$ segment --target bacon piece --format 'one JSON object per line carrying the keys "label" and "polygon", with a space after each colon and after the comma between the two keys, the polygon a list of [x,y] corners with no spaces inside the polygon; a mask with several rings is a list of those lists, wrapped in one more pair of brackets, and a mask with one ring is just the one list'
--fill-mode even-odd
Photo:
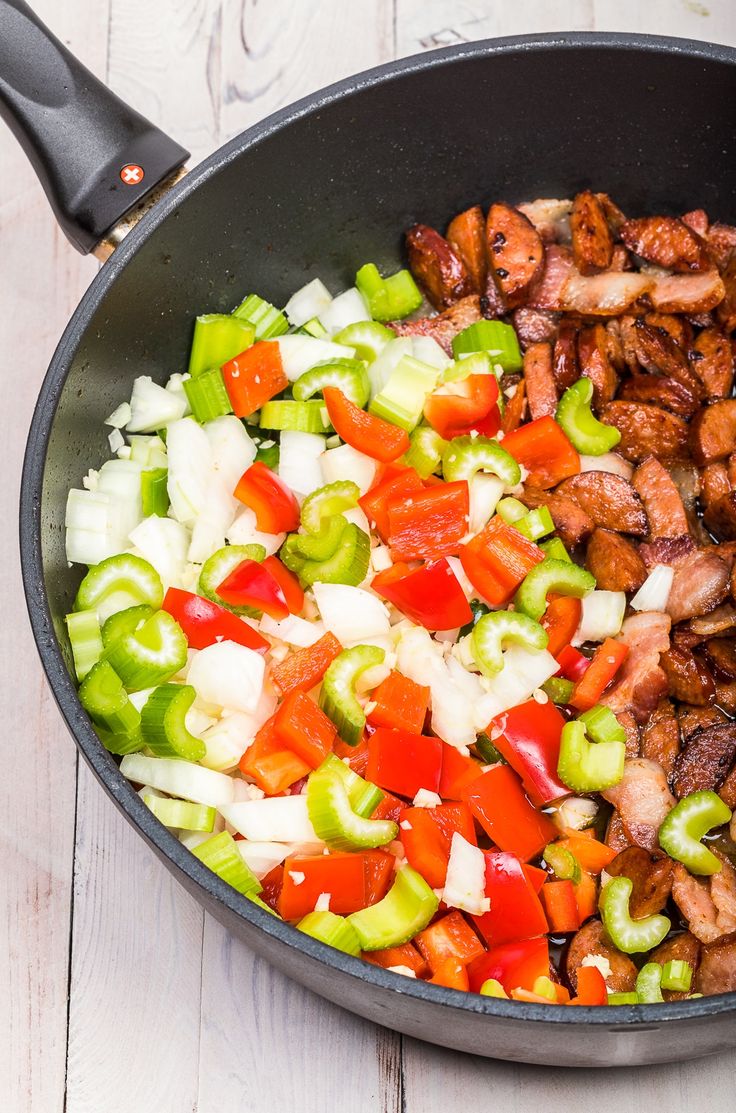
{"label": "bacon piece", "polygon": [[680,749],[680,726],[670,699],[662,699],[643,726],[641,738],[641,756],[658,763],[664,770],[670,781],[675,761]]}
{"label": "bacon piece", "polygon": [[610,876],[626,876],[632,881],[633,887],[629,903],[629,910],[633,918],[638,919],[657,913],[663,909],[672,890],[673,868],[674,864],[670,858],[661,851],[648,851],[641,847],[631,846],[621,852],[605,869]]}
{"label": "bacon piece", "polygon": [[642,612],[626,619],[617,640],[629,647],[629,652],[613,684],[599,701],[616,713],[630,709],[640,724],[645,722],[667,690],[667,679],[659,664],[661,654],[669,648],[670,643],[669,636],[671,623],[668,615],[651,612]]}
{"label": "bacon piece", "polygon": [[736,989],[736,932],[732,932],[703,947],[701,960],[692,989],[706,996],[730,992]]}
{"label": "bacon piece", "polygon": [[481,294],[485,291],[488,267],[485,246],[485,221],[481,207],[476,205],[456,215],[450,223],[446,232],[446,239],[463,263],[472,281],[474,292]]}
{"label": "bacon piece", "polygon": [[531,487],[525,487],[522,497],[524,503],[532,509],[542,506],[547,506],[561,540],[569,547],[574,547],[592,533],[595,524],[592,519],[575,501],[556,492],[550,492]]}
{"label": "bacon piece", "polygon": [[613,251],[613,239],[602,203],[596,195],[587,189],[577,194],[574,200],[570,222],[574,262],[581,274],[590,274],[610,267]]}
{"label": "bacon piece", "polygon": [[588,316],[608,317],[621,315],[641,297],[653,289],[656,282],[652,276],[631,272],[607,271],[591,276],[582,276],[574,268],[568,276],[559,295],[559,308],[565,311],[578,313]]}
{"label": "bacon piece", "polygon": [[625,742],[625,751],[627,757],[636,757],[640,756],[640,728],[633,714],[629,710],[618,713],[617,718],[620,725],[624,730],[626,735]]}
{"label": "bacon piece", "polygon": [[721,634],[736,627],[736,608],[732,603],[728,602],[716,608],[711,612],[699,617],[695,617],[689,622],[690,631],[701,640]]}
{"label": "bacon piece", "polygon": [[702,209],[696,209],[688,212],[682,215],[681,220],[685,224],[701,238],[705,238],[708,232],[709,220],[707,213]]}
{"label": "bacon piece", "polygon": [[736,679],[736,639],[719,637],[710,639],[705,642],[704,649],[710,665],[720,674],[728,679]]}
{"label": "bacon piece", "polygon": [[587,471],[571,477],[558,485],[557,494],[573,499],[591,517],[595,524],[606,529],[642,536],[647,532],[647,518],[642,502],[631,483],[619,475],[601,471]]}
{"label": "bacon piece", "polygon": [[698,465],[702,466],[727,457],[733,452],[736,441],[736,399],[727,399],[715,402],[698,413],[691,424],[690,443],[693,458]]}
{"label": "bacon piece", "polygon": [[577,971],[583,964],[583,960],[590,956],[601,956],[609,962],[611,973],[606,980],[609,990],[617,992],[630,992],[634,987],[637,975],[637,968],[631,959],[615,948],[599,919],[591,919],[578,930],[571,940],[566,957],[566,975],[573,989],[577,990]]}
{"label": "bacon piece", "polygon": [[524,375],[527,397],[532,420],[547,416],[554,416],[558,402],[556,386],[552,372],[552,349],[548,343],[536,343],[529,346],[524,355]]}
{"label": "bacon piece", "polygon": [[557,336],[558,330],[559,315],[551,311],[527,307],[521,307],[513,312],[512,317],[513,325],[520,342],[524,346],[546,341],[554,342]]}
{"label": "bacon piece", "polygon": [[557,243],[546,246],[542,271],[529,294],[528,306],[551,311],[560,311],[564,308],[562,294],[568,278],[575,270],[570,249]]}
{"label": "bacon piece", "polygon": [[435,316],[422,318],[410,321],[400,321],[390,322],[388,326],[399,336],[429,336],[436,340],[448,355],[452,356],[452,339],[465,328],[481,319],[480,300],[476,294],[467,297]]}
{"label": "bacon piece", "polygon": [[695,232],[678,218],[662,216],[652,216],[624,221],[619,234],[625,245],[637,255],[653,264],[683,273],[703,270],[708,264],[704,241]]}
{"label": "bacon piece", "polygon": [[[688,962],[694,972],[696,972],[700,963],[701,944],[690,932],[686,931],[669,938],[653,951],[650,957],[650,961],[663,965],[670,961],[679,960]],[[664,1000],[679,1000],[688,996],[688,992],[680,991],[662,990]]]}
{"label": "bacon piece", "polygon": [[688,522],[681,496],[669,473],[655,457],[650,456],[637,467],[632,478],[632,484],[643,503],[649,524],[648,539],[679,537],[688,533]]}
{"label": "bacon piece", "polygon": [[606,349],[608,357],[614,368],[617,372],[621,372],[625,370],[626,364],[621,334],[620,321],[616,318],[612,318],[606,322],[605,326],[606,334]]}
{"label": "bacon piece", "polygon": [[667,564],[674,567],[675,573],[667,604],[667,611],[674,624],[711,611],[726,598],[729,588],[729,567],[719,554],[719,546],[712,546],[696,549],[690,538],[661,539],[641,545],[640,554],[649,570],[656,564]]}
{"label": "bacon piece", "polygon": [[582,375],[590,379],[594,385],[593,406],[597,410],[614,398],[618,384],[618,379],[608,355],[608,339],[605,327],[601,323],[580,331],[578,339],[578,359]]}
{"label": "bacon piece", "polygon": [[668,680],[669,693],[673,698],[695,705],[706,705],[715,698],[715,687],[712,675],[703,662],[694,655],[692,651],[680,645],[672,644],[669,650],[661,655],[660,664]]}
{"label": "bacon piece", "polygon": [[616,451],[633,462],[638,463],[653,455],[664,462],[686,459],[688,455],[688,425],[679,417],[659,407],[645,403],[616,400],[603,407],[599,420],[617,427],[622,437]]}
{"label": "bacon piece", "polygon": [[673,790],[676,796],[681,799],[693,792],[700,790],[717,791],[723,783],[736,757],[736,724],[726,723],[715,725],[697,732],[689,739],[675,761],[673,781]]}
{"label": "bacon piece", "polygon": [[620,534],[606,529],[596,528],[588,543],[586,557],[586,566],[596,579],[598,588],[603,590],[633,592],[639,589],[646,578],[646,568],[634,545]]}
{"label": "bacon piece", "polygon": [[709,943],[719,938],[722,933],[717,923],[718,911],[712,898],[708,881],[692,876],[681,863],[675,863],[673,875],[672,897],[686,921],[690,932],[702,943]]}
{"label": "bacon piece", "polygon": [[689,315],[709,312],[721,302],[727,292],[724,282],[716,270],[712,269],[699,274],[687,275],[669,275],[656,278],[649,292],[649,297],[655,309],[663,313],[681,313]]}
{"label": "bacon piece", "polygon": [[606,845],[617,852],[620,852],[632,844],[625,831],[619,813],[614,809],[611,814],[606,830],[605,841]]}
{"label": "bacon piece", "polygon": [[562,393],[567,389],[580,377],[577,354],[577,330],[573,324],[568,321],[563,320],[560,325],[554,349],[553,362],[553,374],[558,391]]}
{"label": "bacon piece", "polygon": [[617,394],[620,399],[633,402],[657,405],[678,416],[689,419],[698,411],[700,404],[697,396],[686,386],[672,378],[647,375],[636,375],[625,381]]}
{"label": "bacon piece", "polygon": [[436,309],[444,309],[473,293],[473,283],[463,262],[443,236],[433,228],[422,224],[416,224],[405,234],[410,269],[431,303]]}
{"label": "bacon piece", "polygon": [[568,199],[548,199],[544,198],[521,204],[517,207],[534,225],[544,243],[569,243],[571,237],[570,218],[574,202]]}
{"label": "bacon piece", "polygon": [[529,219],[520,211],[502,203],[495,203],[490,207],[486,221],[486,245],[489,264],[497,286],[508,308],[513,309],[525,303],[531,285],[541,272],[544,259],[544,248],[538,232]]}
{"label": "bacon piece", "polygon": [[679,704],[677,715],[681,735],[684,743],[688,742],[694,735],[713,726],[717,726],[729,721],[721,709],[715,706],[697,706],[686,704]]}
{"label": "bacon piece", "polygon": [[711,327],[703,330],[695,340],[689,354],[692,367],[704,385],[706,398],[711,400],[728,398],[732,393],[734,381],[734,357],[730,341],[719,328]]}
{"label": "bacon piece", "polygon": [[722,300],[718,307],[716,315],[719,323],[726,333],[731,333],[736,327],[736,253],[734,251],[722,272],[723,286],[724,291]]}
{"label": "bacon piece", "polygon": [[714,222],[710,227],[707,236],[708,247],[711,255],[719,269],[724,269],[736,247],[736,227],[718,222]]}
{"label": "bacon piece", "polygon": [[627,835],[634,844],[650,851],[657,848],[659,827],[676,802],[669,789],[664,771],[657,763],[644,758],[626,759],[622,781],[612,788],[604,790],[602,795],[617,808]]}

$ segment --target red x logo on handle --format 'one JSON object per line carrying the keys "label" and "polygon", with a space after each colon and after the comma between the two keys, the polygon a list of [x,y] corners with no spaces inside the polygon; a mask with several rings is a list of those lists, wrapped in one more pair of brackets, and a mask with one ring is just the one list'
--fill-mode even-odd
{"label": "red x logo on handle", "polygon": [[144,179],[144,170],[140,165],[134,164],[127,164],[120,169],[120,177],[124,184],[129,185],[137,185]]}

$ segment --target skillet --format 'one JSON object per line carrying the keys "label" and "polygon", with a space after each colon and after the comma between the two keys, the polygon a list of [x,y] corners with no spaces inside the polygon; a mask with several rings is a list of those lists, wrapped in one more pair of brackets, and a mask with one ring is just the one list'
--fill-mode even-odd
{"label": "skillet", "polygon": [[22,484],[20,530],[24,585],[33,632],[55,699],[83,755],[113,801],[187,890],[251,948],[307,987],[360,1015],[425,1040],[487,1056],[554,1065],[607,1067],[678,1060],[728,1049],[736,1031],[736,995],[724,995],[661,1005],[571,1009],[485,998],[400,977],[326,947],[252,905],[203,866],[152,816],[99,742],[77,700],[63,623],[81,575],[64,556],[64,508],[67,489],[109,452],[102,421],[142,373],[163,381],[186,358],[192,318],[198,311],[228,312],[242,291],[254,286],[276,303],[317,273],[334,288],[347,286],[357,266],[369,257],[390,271],[400,263],[400,232],[416,221],[438,224],[470,203],[569,195],[583,188],[606,189],[627,209],[643,213],[704,208],[719,219],[736,223],[736,51],[706,43],[618,34],[557,34],[490,40],[408,58],[350,78],[277,113],[235,138],[172,187],[188,153],[103,88],[49,33],[22,0],[0,0],[0,111],[25,146],[67,236],[79,250],[111,256],[87,291],[59,343],[42,387],[29,434]]}

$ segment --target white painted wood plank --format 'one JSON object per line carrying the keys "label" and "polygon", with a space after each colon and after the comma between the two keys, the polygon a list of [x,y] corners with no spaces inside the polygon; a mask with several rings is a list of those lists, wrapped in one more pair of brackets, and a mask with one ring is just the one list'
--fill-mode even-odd
{"label": "white painted wood plank", "polygon": [[[94,262],[76,255],[57,228],[31,166],[6,128],[0,124],[0,165],[3,171],[0,195],[0,350],[3,354],[3,391],[0,501],[3,623],[4,636],[0,641],[0,675],[6,678],[5,721],[0,737],[0,764],[3,770],[1,856],[3,874],[0,907],[0,1088],[2,1109],[15,1113],[62,1113],[64,1095],[70,906],[75,802],[76,752],[45,684],[27,620],[20,579],[16,529],[18,488],[25,437],[37,390],[64,324],[96,268]],[[86,11],[76,3],[60,10],[54,0],[37,0],[34,7],[72,47],[83,51],[91,67],[104,74],[106,46],[106,2]]]}
{"label": "white painted wood plank", "polygon": [[736,4],[731,0],[650,0],[644,3],[638,0],[594,0],[594,25],[596,29],[610,31],[617,30],[697,39],[732,45],[736,42]]}

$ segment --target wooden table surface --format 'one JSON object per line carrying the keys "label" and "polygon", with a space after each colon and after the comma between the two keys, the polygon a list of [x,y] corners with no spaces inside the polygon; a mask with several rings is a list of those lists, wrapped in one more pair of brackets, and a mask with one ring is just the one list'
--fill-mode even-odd
{"label": "wooden table surface", "polygon": [[[22,451],[35,395],[61,330],[95,271],[95,261],[78,257],[58,231],[30,166],[0,125],[0,357],[3,363],[2,446],[3,591],[0,675],[6,679],[5,728],[0,737],[0,849],[0,1109],[5,1113],[270,1113],[282,1110],[313,1113],[446,1113],[463,1109],[607,1113],[633,1107],[683,1113],[697,1107],[717,1113],[733,1110],[736,1052],[718,1059],[612,1072],[549,1070],[485,1060],[440,1050],[361,1021],[294,985],[249,952],[184,893],[115,810],[80,761],[46,687],[28,627],[18,573],[16,510]],[[35,6],[63,41],[120,94],[201,157],[266,114],[331,81],[397,56],[487,36],[565,29],[663,33],[736,44],[735,0],[212,0],[36,0]]]}

